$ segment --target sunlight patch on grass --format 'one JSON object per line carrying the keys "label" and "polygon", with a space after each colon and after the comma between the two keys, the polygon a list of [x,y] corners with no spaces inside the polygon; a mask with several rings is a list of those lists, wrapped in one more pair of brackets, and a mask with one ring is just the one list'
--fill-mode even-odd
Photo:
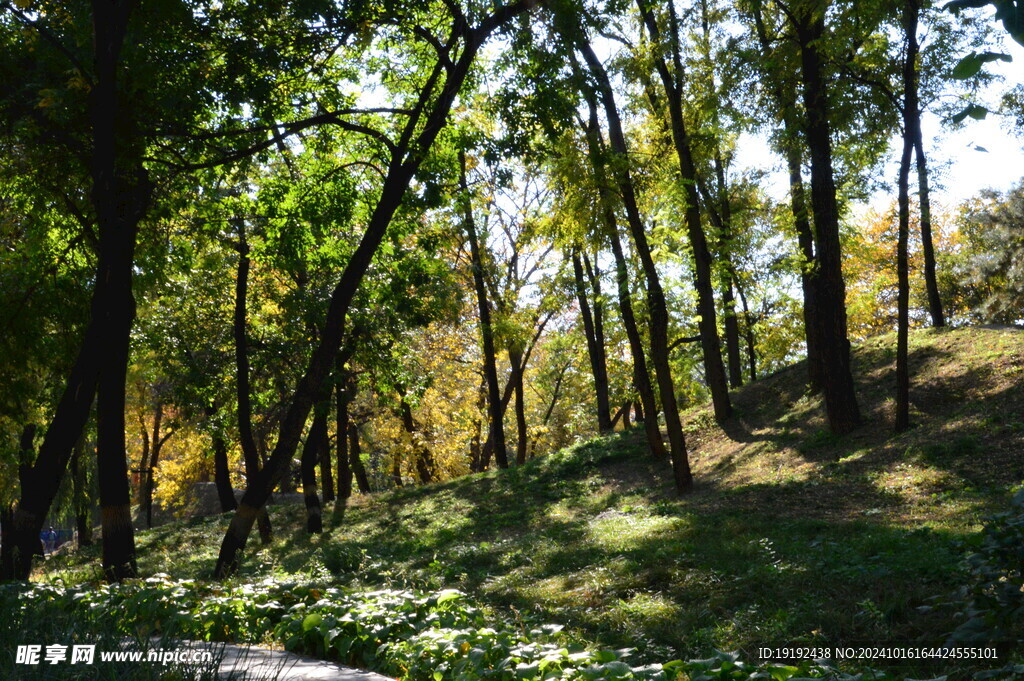
{"label": "sunlight patch on grass", "polygon": [[642,515],[617,512],[604,512],[589,522],[587,529],[589,538],[597,546],[606,550],[619,551],[629,550],[638,544],[648,541],[652,538],[667,534],[681,529],[686,525],[680,517]]}

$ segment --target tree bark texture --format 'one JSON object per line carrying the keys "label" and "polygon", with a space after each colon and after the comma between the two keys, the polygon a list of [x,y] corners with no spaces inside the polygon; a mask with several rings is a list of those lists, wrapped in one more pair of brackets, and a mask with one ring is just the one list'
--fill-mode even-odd
{"label": "tree bark texture", "polygon": [[823,370],[823,391],[828,421],[833,432],[843,434],[859,426],[861,418],[852,376],[845,304],[845,287],[842,275],[838,208],[835,188],[827,85],[819,47],[824,34],[824,15],[810,11],[799,16],[796,27],[801,56],[801,76],[803,84],[803,100],[806,119],[806,139],[810,157],[812,206],[814,217],[816,267],[812,273],[815,287],[815,320],[818,328]]}

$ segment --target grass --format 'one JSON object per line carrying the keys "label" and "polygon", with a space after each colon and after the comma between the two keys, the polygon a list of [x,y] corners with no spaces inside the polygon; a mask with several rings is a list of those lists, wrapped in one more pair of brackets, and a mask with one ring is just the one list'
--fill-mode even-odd
{"label": "grass", "polygon": [[[343,583],[463,589],[484,604],[526,622],[558,622],[599,645],[636,647],[641,660],[705,657],[712,649],[753,651],[759,644],[941,643],[956,624],[952,611],[932,607],[935,597],[951,594],[963,580],[961,542],[977,532],[986,516],[1004,507],[1009,491],[1024,478],[1021,365],[1024,354],[1024,332],[973,329],[914,332],[911,347],[913,429],[897,436],[891,433],[892,336],[872,339],[855,350],[854,361],[865,426],[842,439],[827,432],[820,398],[804,394],[802,365],[796,365],[735,393],[736,417],[719,428],[705,406],[685,413],[697,489],[682,500],[672,495],[665,467],[646,458],[642,432],[631,431],[585,443],[508,471],[479,474],[444,483],[358,498],[325,517],[325,534],[306,536],[302,507],[274,507],[275,541],[268,547],[252,546],[244,560],[243,577],[297,571]],[[174,524],[138,534],[142,574],[168,572],[178,577],[207,577],[212,571],[226,516]],[[68,561],[46,563],[48,575],[76,581],[95,576],[96,552],[86,552]]]}

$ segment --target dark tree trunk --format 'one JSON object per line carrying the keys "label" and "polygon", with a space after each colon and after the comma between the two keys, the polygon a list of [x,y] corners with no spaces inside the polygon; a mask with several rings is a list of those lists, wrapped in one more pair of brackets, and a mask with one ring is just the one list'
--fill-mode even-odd
{"label": "dark tree trunk", "polygon": [[330,439],[326,423],[323,430],[320,434],[320,440],[318,444],[318,449],[319,457],[318,461],[320,470],[321,484],[323,491],[323,499],[325,504],[334,501],[336,497],[332,467],[332,463]]}
{"label": "dark tree trunk", "polygon": [[599,338],[596,327],[596,321],[589,304],[581,259],[578,250],[573,250],[571,257],[573,268],[576,294],[584,329],[591,369],[594,381],[599,433],[606,433],[612,430],[608,389],[608,378],[603,337]]}
{"label": "dark tree trunk", "polygon": [[412,448],[412,452],[417,475],[421,484],[427,484],[433,481],[434,477],[433,468],[433,457],[426,443],[422,441],[422,436],[420,429],[413,416],[411,407],[405,397],[404,391],[400,390],[400,414],[403,428],[409,436]]}
{"label": "dark tree trunk", "polygon": [[[670,70],[665,58],[656,51],[655,62],[666,96],[673,140],[687,201],[685,220],[694,261],[695,286],[698,296],[698,309],[702,354],[706,380],[711,393],[715,417],[720,422],[730,418],[732,410],[718,334],[712,279],[712,260],[701,218],[700,203],[697,187],[697,173],[693,158],[689,133],[684,120],[682,102],[684,73],[679,52],[678,28],[673,4],[669,2],[670,24],[669,45],[674,66]],[[664,44],[659,27],[653,13],[644,0],[637,0],[638,7],[654,43],[660,47]]]}
{"label": "dark tree trunk", "polygon": [[402,460],[400,455],[396,450],[392,454],[392,464],[391,475],[393,484],[398,488],[403,487],[403,480],[401,466]]}
{"label": "dark tree trunk", "polygon": [[357,488],[361,494],[370,494],[371,490],[366,472],[361,457],[361,449],[359,437],[359,430],[356,424],[350,423],[348,431],[350,463],[357,483]]}
{"label": "dark tree trunk", "polygon": [[511,369],[509,379],[513,387],[516,401],[515,416],[517,433],[516,452],[516,462],[518,466],[526,462],[528,433],[525,412],[524,381],[525,366],[523,359],[523,354],[520,348],[512,347],[507,350]]}
{"label": "dark tree trunk", "polygon": [[72,496],[78,542],[78,547],[88,546],[92,545],[91,495],[89,489],[85,458],[85,434],[83,433],[74,449],[70,463],[73,489]]}
{"label": "dark tree trunk", "polygon": [[670,369],[667,337],[668,317],[664,295],[646,237],[646,232],[640,215],[628,162],[628,151],[612,89],[604,67],[581,32],[575,36],[576,43],[597,83],[608,121],[611,149],[617,158],[611,166],[615,168],[620,191],[637,254],[640,259],[647,287],[651,356],[656,375],[669,438],[674,482],[677,492],[681,494],[692,490],[692,477]]}
{"label": "dark tree trunk", "polygon": [[314,408],[314,416],[302,450],[301,459],[301,475],[307,519],[307,534],[317,534],[323,531],[321,503],[317,491],[316,471],[322,434],[326,432],[327,426],[328,411],[325,403],[321,402]]}
{"label": "dark tree trunk", "polygon": [[349,418],[348,407],[350,396],[345,387],[347,377],[339,361],[336,371],[337,382],[335,387],[336,401],[336,422],[337,492],[338,499],[343,502],[352,496],[352,468],[350,464],[350,457],[348,441]]}
{"label": "dark tree trunk", "polygon": [[588,143],[588,151],[601,203],[601,211],[607,237],[612,250],[615,263],[617,299],[633,362],[633,382],[640,400],[637,404],[636,420],[643,422],[651,453],[657,459],[667,459],[667,454],[658,425],[655,395],[650,379],[642,340],[635,317],[630,290],[628,266],[622,247],[608,180],[598,119],[597,104],[594,95],[587,93],[589,116],[586,132]]}
{"label": "dark tree trunk", "polygon": [[739,294],[743,310],[745,326],[745,336],[747,348],[750,382],[757,381],[756,356],[756,346],[753,328],[754,324],[743,288],[739,284],[739,278],[733,279],[737,284],[737,291]]}
{"label": "dark tree trunk", "polygon": [[917,168],[922,252],[924,263],[924,275],[931,319],[933,328],[941,328],[946,326],[943,307],[937,283],[936,264],[932,233],[930,193],[927,163],[923,143],[923,138],[920,121],[920,107],[918,107],[914,141]]}
{"label": "dark tree trunk", "polygon": [[212,443],[214,454],[215,484],[222,514],[237,509],[237,504],[231,482],[228,458],[228,447],[224,436],[218,432],[212,438]]}
{"label": "dark tree trunk", "polygon": [[[818,321],[815,317],[816,303],[814,234],[811,226],[802,174],[803,161],[800,125],[797,115],[796,92],[777,78],[771,88],[781,113],[784,137],[782,145],[789,173],[790,187],[790,203],[802,259],[800,271],[801,285],[803,296],[803,317],[805,332],[809,389],[816,393],[822,390],[825,380]],[[773,52],[773,44],[768,35],[759,9],[755,9],[753,16],[764,62],[769,62],[777,59]]]}
{"label": "dark tree trunk", "polygon": [[908,349],[909,321],[909,223],[910,219],[909,198],[909,173],[915,142],[918,137],[919,115],[917,72],[918,42],[917,36],[919,7],[916,0],[905,0],[903,4],[903,24],[906,48],[903,66],[904,99],[903,104],[903,146],[898,179],[898,199],[899,213],[897,254],[898,300],[897,349],[896,362],[896,392],[894,426],[895,432],[901,432],[909,428],[909,382]]}
{"label": "dark tree trunk", "polygon": [[[474,423],[474,434],[470,443],[470,473],[482,472],[484,469],[482,438],[482,432],[483,418],[478,418]],[[484,377],[478,391],[477,409],[479,413],[483,414],[486,410],[488,394],[486,377]]]}
{"label": "dark tree trunk", "polygon": [[816,320],[816,288],[813,270],[816,266],[815,262],[813,233],[808,215],[802,173],[802,159],[799,148],[794,140],[786,151],[787,162],[790,176],[790,201],[800,250],[802,257],[800,276],[803,296],[803,316],[807,355],[808,381],[809,388],[813,393],[821,392],[824,384],[824,368],[820,338],[820,329]]}
{"label": "dark tree trunk", "polygon": [[[237,416],[239,435],[239,442],[242,450],[247,489],[253,486],[261,470],[260,458],[253,431],[250,374],[247,333],[247,296],[250,262],[244,219],[235,220],[238,228],[239,240],[239,258],[236,283],[233,331],[235,345]],[[272,527],[266,508],[261,508],[257,516],[258,529],[261,543],[267,546],[272,540]]]}
{"label": "dark tree trunk", "polygon": [[720,245],[720,257],[724,265],[721,269],[721,291],[730,387],[735,388],[743,386],[738,319],[736,314],[733,290],[733,270],[731,249],[732,229],[732,218],[728,187],[726,183],[725,170],[720,151],[716,148],[715,159],[715,170],[718,189],[719,211],[721,218],[718,241]]}
{"label": "dark tree trunk", "polygon": [[143,465],[142,470],[142,483],[140,491],[140,515],[144,514],[147,528],[152,528],[152,516],[153,494],[155,487],[155,478],[154,473],[159,461],[159,457],[163,446],[173,434],[173,430],[167,433],[161,434],[161,430],[163,415],[163,403],[158,403],[154,415],[154,423],[152,437],[150,438],[151,446],[150,455]]}
{"label": "dark tree trunk", "polygon": [[488,442],[500,468],[508,467],[501,399],[496,366],[496,358],[489,304],[486,291],[481,254],[466,176],[466,164],[464,151],[460,150],[459,154],[460,170],[460,188],[463,194],[463,218],[471,251],[472,267],[478,307],[483,349],[484,372],[487,383],[489,426]]}
{"label": "dark tree trunk", "polygon": [[[344,270],[332,294],[321,339],[314,351],[308,367],[298,384],[287,412],[280,425],[277,443],[267,464],[247,490],[222,542],[215,572],[217,578],[227,577],[238,570],[240,553],[244,548],[258,513],[285,472],[298,444],[305,421],[341,345],[346,314],[353,297],[412,179],[441,129],[445,126],[452,105],[483,41],[492,31],[528,9],[535,3],[531,0],[522,0],[499,7],[475,29],[457,23],[454,30],[466,39],[454,63],[439,58],[422,89],[414,115],[409,117],[400,140],[393,150],[377,204],[368,220],[365,232]],[[440,90],[435,89],[441,80]]]}
{"label": "dark tree trunk", "polygon": [[129,357],[130,335],[135,313],[135,303],[132,291],[134,253],[138,224],[148,208],[153,187],[133,145],[135,124],[121,100],[118,79],[121,52],[134,2],[121,5],[93,0],[93,35],[95,47],[95,75],[90,102],[93,137],[92,198],[98,225],[101,259],[106,259],[106,266],[100,268],[107,291],[101,326],[104,337],[97,386],[97,463],[102,531],[102,566],[107,579],[119,581],[136,575],[136,564],[125,434],[125,386]]}
{"label": "dark tree trunk", "polygon": [[27,514],[18,512],[26,497],[30,498],[34,468],[27,463],[32,459],[35,435],[37,428],[35,424],[27,424],[23,429],[19,440],[18,469],[22,503],[5,507],[0,522],[2,530],[2,540],[0,544],[0,581],[14,579],[27,580],[31,571],[32,556],[43,555],[40,533],[44,517],[39,519],[39,526],[34,535],[34,541],[27,541],[27,528],[18,521],[25,522]]}
{"label": "dark tree trunk", "polygon": [[818,48],[824,33],[824,16],[807,13],[798,18],[796,29],[800,49],[804,107],[806,115],[806,138],[811,164],[812,204],[814,217],[816,265],[813,275],[815,290],[815,321],[818,328],[823,371],[823,391],[828,421],[833,432],[841,434],[849,432],[860,424],[861,418],[852,376],[845,304],[845,288],[841,267],[841,248],[839,236],[839,215],[835,189],[827,87]]}

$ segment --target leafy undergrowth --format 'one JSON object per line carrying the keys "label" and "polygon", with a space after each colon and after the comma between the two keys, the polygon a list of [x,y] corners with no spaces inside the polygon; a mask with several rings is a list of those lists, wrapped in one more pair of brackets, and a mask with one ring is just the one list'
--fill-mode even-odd
{"label": "leafy undergrowth", "polygon": [[[1014,330],[919,331],[911,335],[913,429],[896,437],[891,434],[893,338],[879,337],[855,349],[854,362],[865,426],[842,439],[828,435],[819,398],[805,395],[802,364],[735,392],[736,417],[719,428],[705,406],[687,411],[686,422],[697,484],[695,493],[681,500],[672,495],[665,470],[647,459],[641,433],[632,431],[585,443],[507,471],[357,499],[327,515],[324,535],[307,537],[301,507],[273,507],[276,539],[269,547],[251,546],[242,568],[245,579],[294,573],[364,588],[461,589],[492,614],[517,622],[559,622],[576,638],[607,648],[634,647],[637,664],[703,657],[715,650],[740,650],[750,660],[760,645],[938,644],[964,622],[955,609],[936,606],[970,579],[962,544],[977,536],[985,517],[1004,509],[1011,490],[1024,476],[1024,333]],[[168,525],[139,535],[140,566],[145,575],[168,571],[183,579],[210,575],[227,517]],[[95,576],[95,552],[64,563],[48,562],[47,572],[74,581]],[[933,673],[934,667],[875,665],[909,675]],[[966,663],[946,668],[955,678],[981,667]]]}
{"label": "leafy undergrowth", "polygon": [[[165,642],[182,639],[250,643],[283,643],[287,649],[386,673],[411,681],[475,680],[512,681],[671,681],[684,678],[693,681],[764,679],[830,679],[834,681],[892,681],[896,677],[875,671],[851,676],[827,665],[805,660],[797,666],[766,663],[758,666],[745,663],[734,653],[717,653],[707,659],[636,665],[629,661],[632,650],[591,650],[562,633],[560,626],[544,625],[528,629],[506,621],[490,621],[457,589],[425,594],[394,590],[362,592],[305,582],[280,581],[270,578],[233,587],[172,580],[164,575],[119,584],[67,588],[51,585],[11,585],[0,587],[0,603],[8,614],[9,641],[26,635],[15,624],[39,620],[74,621],[83,632],[116,627],[98,646],[101,650],[151,647],[153,635]],[[166,669],[160,679],[211,679],[210,670]],[[0,671],[17,674],[27,667],[0,660]]]}

